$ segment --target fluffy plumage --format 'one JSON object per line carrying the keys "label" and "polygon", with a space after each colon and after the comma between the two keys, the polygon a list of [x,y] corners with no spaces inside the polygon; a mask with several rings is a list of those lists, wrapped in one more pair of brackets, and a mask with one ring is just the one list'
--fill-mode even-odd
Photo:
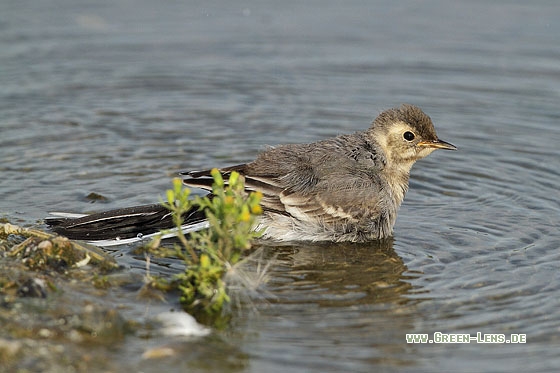
{"label": "fluffy plumage", "polygon": [[[382,112],[367,130],[308,144],[291,144],[272,147],[259,154],[253,162],[220,169],[224,176],[235,170],[244,176],[247,191],[259,190],[263,193],[262,206],[264,212],[258,227],[264,229],[264,237],[285,241],[343,241],[360,242],[385,238],[391,235],[399,207],[408,188],[409,172],[415,161],[426,156],[436,149],[456,149],[453,145],[438,139],[430,117],[417,107],[405,104]],[[187,172],[184,183],[189,186],[211,190],[212,181],[209,170]],[[169,226],[169,218],[154,204],[154,212],[145,211],[151,231],[159,225],[153,223],[158,219]],[[72,236],[74,220],[59,220],[53,226],[53,230]],[[142,231],[142,223],[137,217],[123,230],[129,235],[130,228],[135,226],[137,231]],[[186,222],[200,223],[203,217],[192,210]],[[98,232],[116,233],[116,230],[95,225],[90,228]],[[89,233],[88,237],[109,238],[101,233]],[[87,228],[87,218],[82,218],[80,229]],[[110,220],[97,218],[97,223],[109,224]],[[119,225],[123,226],[121,209]]]}

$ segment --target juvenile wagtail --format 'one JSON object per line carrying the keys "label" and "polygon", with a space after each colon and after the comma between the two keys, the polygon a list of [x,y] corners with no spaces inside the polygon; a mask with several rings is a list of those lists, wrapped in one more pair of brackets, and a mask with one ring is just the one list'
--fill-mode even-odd
{"label": "juvenile wagtail", "polygon": [[[264,231],[263,237],[280,241],[334,241],[365,242],[391,236],[399,208],[407,191],[410,171],[413,164],[437,149],[457,150],[455,146],[438,138],[430,117],[416,106],[404,104],[399,107],[383,111],[367,130],[307,144],[291,144],[272,147],[260,153],[253,162],[220,169],[224,176],[235,170],[245,177],[246,191],[260,191],[263,195],[261,205],[263,213],[257,226]],[[158,204],[109,211],[77,217],[57,217],[46,220],[54,231],[73,239],[100,240],[120,239],[119,243],[154,234],[160,230],[173,227],[169,210]],[[186,172],[185,185],[211,191],[212,179],[209,170]],[[192,210],[185,217],[185,232],[207,228],[204,211]]]}

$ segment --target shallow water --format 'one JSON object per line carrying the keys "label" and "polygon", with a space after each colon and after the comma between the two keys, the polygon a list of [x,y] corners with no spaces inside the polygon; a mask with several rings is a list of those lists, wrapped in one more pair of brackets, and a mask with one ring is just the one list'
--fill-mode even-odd
{"label": "shallow water", "polygon": [[[458,152],[438,152],[414,165],[411,188],[400,211],[393,241],[366,245],[303,245],[266,248],[268,255],[278,254],[269,271],[268,301],[255,300],[258,316],[246,310],[235,318],[230,329],[199,340],[180,340],[166,337],[130,335],[116,345],[90,347],[107,350],[106,368],[160,371],[162,360],[141,360],[141,353],[151,346],[172,345],[180,354],[163,362],[172,369],[194,368],[200,371],[378,371],[554,371],[560,369],[560,256],[559,141],[560,64],[560,5],[556,2],[389,2],[247,2],[162,3],[122,1],[80,3],[58,0],[47,3],[2,2],[0,26],[0,213],[16,223],[42,226],[40,220],[50,211],[86,212],[156,202],[168,187],[176,171],[249,162],[265,144],[311,141],[366,128],[379,111],[406,102],[420,106],[433,118],[440,137],[460,147]],[[406,333],[521,333],[527,335],[527,344],[406,344]],[[173,305],[149,305],[122,290],[105,295],[104,304],[125,302],[124,317],[141,322],[150,313]],[[132,273],[144,273],[145,262],[124,248],[112,254]],[[108,198],[94,203],[85,197],[93,192]],[[170,272],[167,266],[154,266],[153,271]]]}

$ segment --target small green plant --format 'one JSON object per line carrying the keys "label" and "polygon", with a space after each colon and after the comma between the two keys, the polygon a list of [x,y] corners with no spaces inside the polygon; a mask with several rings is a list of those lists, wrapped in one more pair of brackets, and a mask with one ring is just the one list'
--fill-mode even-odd
{"label": "small green plant", "polygon": [[[262,197],[260,192],[245,193],[243,177],[236,172],[231,172],[227,184],[218,170],[214,169],[211,174],[214,179],[211,196],[190,198],[190,189],[183,187],[180,179],[173,180],[173,189],[167,191],[167,201],[162,204],[172,212],[180,245],[175,245],[172,253],[185,262],[185,271],[175,276],[174,282],[181,293],[180,300],[185,309],[194,313],[202,310],[208,315],[219,315],[230,301],[227,291],[227,285],[224,279],[226,274],[242,257],[243,253],[251,248],[251,241],[261,233],[254,231],[257,217],[263,212],[259,204]],[[204,210],[209,223],[209,229],[191,233],[187,238],[179,228],[184,224],[183,215],[194,207]],[[152,243],[152,249],[159,247],[159,240]]]}

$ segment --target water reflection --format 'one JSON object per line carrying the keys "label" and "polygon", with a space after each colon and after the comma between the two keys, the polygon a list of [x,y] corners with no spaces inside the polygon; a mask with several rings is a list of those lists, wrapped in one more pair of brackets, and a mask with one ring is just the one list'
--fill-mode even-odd
{"label": "water reflection", "polygon": [[[263,311],[255,316],[248,316],[239,324],[245,324],[252,330],[259,330],[258,335],[238,335],[251,353],[254,366],[282,369],[292,368],[297,370],[318,369],[344,371],[367,371],[375,364],[392,367],[415,366],[416,362],[408,356],[405,334],[413,330],[419,316],[416,307],[419,301],[409,299],[407,295],[417,291],[410,283],[411,274],[393,248],[393,239],[383,241],[366,244],[337,243],[333,244],[312,244],[272,247],[266,248],[272,255],[276,255],[276,260],[269,273],[271,279],[266,287],[270,294],[269,303],[262,305]],[[236,330],[243,330],[238,324]]]}
{"label": "water reflection", "polygon": [[393,239],[387,239],[382,241],[364,244],[341,243],[313,244],[309,245],[276,247],[278,264],[274,270],[280,272],[274,275],[274,293],[279,303],[288,303],[304,301],[322,306],[340,307],[359,304],[370,304],[392,302],[401,303],[406,301],[405,294],[413,287],[406,280],[407,267],[393,249]]}

